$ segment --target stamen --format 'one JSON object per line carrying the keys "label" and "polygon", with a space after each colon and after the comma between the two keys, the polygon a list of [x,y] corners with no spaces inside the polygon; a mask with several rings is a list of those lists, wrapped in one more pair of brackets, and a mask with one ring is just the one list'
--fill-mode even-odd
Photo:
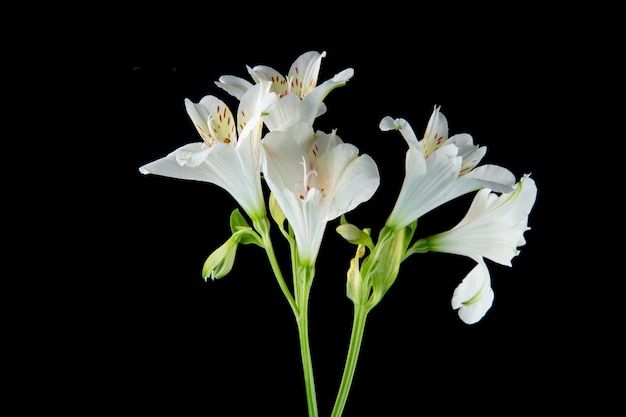
{"label": "stamen", "polygon": [[[302,156],[302,160],[300,163],[303,167],[303,188],[307,194],[310,189],[310,187],[308,184],[308,179],[311,174],[315,174],[316,176],[318,175],[316,171],[312,170],[307,172],[307,164],[306,160],[304,156]],[[300,198],[304,199],[304,195],[300,194]]]}

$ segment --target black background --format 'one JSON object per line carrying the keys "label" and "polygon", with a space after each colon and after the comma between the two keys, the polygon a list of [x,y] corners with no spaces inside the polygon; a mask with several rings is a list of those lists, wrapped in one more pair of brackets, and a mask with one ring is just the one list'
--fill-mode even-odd
{"label": "black background", "polygon": [[[200,273],[205,258],[229,236],[228,216],[237,206],[229,194],[214,185],[139,174],[138,167],[199,138],[185,111],[183,101],[216,94],[234,109],[238,102],[213,83],[224,74],[248,77],[245,66],[268,65],[286,74],[293,60],[308,50],[327,51],[321,65],[320,82],[351,66],[355,77],[327,97],[328,113],[317,119],[315,128],[328,132],[336,127],[338,135],[374,158],[381,173],[381,186],[373,198],[347,215],[354,224],[379,231],[394,203],[404,174],[405,142],[397,132],[380,132],[378,122],[386,115],[408,119],[418,135],[422,133],[435,104],[448,118],[450,134],[468,132],[489,151],[483,161],[507,167],[518,177],[531,172],[539,190],[525,237],[527,242],[511,268],[489,263],[495,295],[494,306],[478,324],[467,326],[450,307],[452,291],[473,265],[468,259],[446,254],[415,255],[403,264],[397,282],[369,316],[356,375],[344,415],[413,415],[477,410],[489,414],[603,407],[616,387],[603,384],[598,371],[617,373],[621,362],[602,365],[620,331],[609,331],[607,320],[591,316],[596,298],[606,295],[608,283],[582,272],[590,228],[572,228],[572,217],[584,221],[569,198],[581,185],[573,181],[581,156],[568,155],[580,139],[579,121],[599,115],[576,104],[597,90],[585,81],[581,62],[599,60],[579,17],[528,10],[495,11],[497,18],[466,18],[461,10],[451,20],[445,12],[367,11],[363,19],[349,9],[299,18],[297,14],[235,17],[215,23],[216,16],[161,9],[147,13],[127,10],[114,14],[90,45],[97,51],[87,77],[78,83],[90,123],[83,135],[96,138],[89,150],[97,162],[83,178],[87,185],[82,198],[90,207],[74,238],[78,247],[63,271],[81,271],[55,303],[55,313],[37,320],[48,347],[39,357],[39,392],[51,393],[48,402],[66,410],[108,413],[231,416],[266,414],[278,417],[307,415],[295,322],[260,247],[240,246],[233,272],[221,280],[205,282]],[[329,415],[340,380],[350,332],[352,305],[345,295],[345,274],[354,248],[333,232],[338,220],[329,223],[320,252],[310,303],[310,334],[321,416]],[[422,236],[453,226],[464,214],[472,197],[462,197],[422,218],[417,233]],[[274,233],[278,254],[288,268],[288,253],[280,234]]]}

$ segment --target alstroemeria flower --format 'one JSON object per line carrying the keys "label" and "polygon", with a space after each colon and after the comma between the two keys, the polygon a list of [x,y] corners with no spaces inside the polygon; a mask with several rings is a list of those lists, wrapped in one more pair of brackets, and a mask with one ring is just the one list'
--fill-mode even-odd
{"label": "alstroemeria flower", "polygon": [[486,188],[478,190],[464,218],[452,229],[418,240],[414,246],[414,251],[422,253],[428,251],[455,254],[469,257],[477,262],[476,266],[457,287],[452,297],[452,307],[459,310],[459,316],[464,322],[471,324],[480,320],[491,306],[494,298],[489,272],[484,260],[485,258],[506,266],[512,266],[512,258],[520,253],[519,247],[525,244],[524,232],[528,230],[528,218],[536,198],[537,190],[534,180],[527,174],[521,178],[513,192],[497,194]]}
{"label": "alstroemeria flower", "polygon": [[186,144],[166,156],[140,167],[140,172],[144,174],[152,174],[175,178],[208,182],[220,186],[232,195],[250,217],[254,218],[265,215],[265,207],[260,178],[260,140],[262,132],[262,116],[270,109],[277,99],[276,94],[270,92],[270,83],[260,83],[249,89],[242,97],[238,108],[236,121],[229,107],[221,100],[211,95],[203,97],[197,104],[185,98],[186,110],[203,141]]}
{"label": "alstroemeria flower", "polygon": [[292,126],[286,131],[269,132],[262,141],[263,167],[264,178],[293,229],[301,262],[315,263],[327,222],[353,209],[360,204],[370,199],[378,187],[380,181],[378,169],[372,158],[366,154],[360,155],[358,150],[354,145],[343,142],[335,131],[329,134],[319,131],[314,133],[313,128],[307,123],[299,123]]}
{"label": "alstroemeria flower", "polygon": [[379,126],[382,131],[399,130],[408,145],[405,162],[405,178],[396,203],[387,221],[387,225],[397,230],[401,229],[438,206],[467,193],[486,187],[499,192],[511,192],[516,179],[510,171],[500,166],[489,164],[477,166],[485,154],[487,148],[474,145],[472,137],[468,134],[458,134],[448,137],[448,123],[444,115],[439,112],[439,107],[435,107],[427,126],[423,139],[419,140],[406,120],[400,118],[396,119],[387,116],[382,119]]}
{"label": "alstroemeria flower", "polygon": [[[270,131],[277,130],[284,130],[298,122],[304,122],[312,125],[315,118],[326,112],[326,107],[323,101],[330,91],[337,87],[342,86],[353,76],[354,72],[351,68],[346,69],[337,74],[331,79],[317,85],[322,58],[326,57],[326,52],[309,51],[299,56],[292,64],[286,77],[270,66],[259,65],[252,68],[247,65],[247,70],[255,83],[266,82],[272,82],[271,91],[279,95],[280,99],[274,112],[263,120]],[[223,75],[215,84],[239,99],[254,84],[240,77],[229,75]]]}
{"label": "alstroemeria flower", "polygon": [[518,182],[514,191],[510,193],[503,193],[499,195],[486,188],[479,190],[476,194],[468,211],[462,220],[450,230],[436,234],[424,239],[429,251],[450,253],[466,256],[478,261],[484,257],[500,264],[508,266],[512,265],[512,258],[519,254],[519,247],[525,245],[524,232],[528,230],[528,217],[536,199],[537,189],[534,181],[527,173]]}

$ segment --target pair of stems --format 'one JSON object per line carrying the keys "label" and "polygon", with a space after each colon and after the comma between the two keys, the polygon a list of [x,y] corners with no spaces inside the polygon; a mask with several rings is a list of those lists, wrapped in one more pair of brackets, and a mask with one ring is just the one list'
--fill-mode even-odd
{"label": "pair of stems", "polygon": [[[292,295],[284,279],[274,251],[269,232],[269,225],[266,223],[259,229],[269,261],[277,281],[295,316],[298,330],[300,348],[309,417],[319,417],[309,337],[308,312],[309,296],[314,274],[314,267],[310,265],[300,266],[297,261],[297,254],[295,250],[295,245],[291,245],[292,265],[292,270],[294,281],[294,295]],[[350,391],[358,359],[369,308],[355,304],[352,328],[349,346],[341,382],[332,412],[331,417],[341,417]]]}

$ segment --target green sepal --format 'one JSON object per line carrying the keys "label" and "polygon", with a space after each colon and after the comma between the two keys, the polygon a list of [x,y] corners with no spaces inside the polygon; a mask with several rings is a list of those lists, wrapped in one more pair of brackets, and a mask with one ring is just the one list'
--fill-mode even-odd
{"label": "green sepal", "polygon": [[257,233],[254,230],[249,224],[241,213],[238,208],[231,213],[230,220],[230,228],[233,236],[237,235],[238,243],[243,245],[252,244],[262,247],[264,247],[261,236]]}

